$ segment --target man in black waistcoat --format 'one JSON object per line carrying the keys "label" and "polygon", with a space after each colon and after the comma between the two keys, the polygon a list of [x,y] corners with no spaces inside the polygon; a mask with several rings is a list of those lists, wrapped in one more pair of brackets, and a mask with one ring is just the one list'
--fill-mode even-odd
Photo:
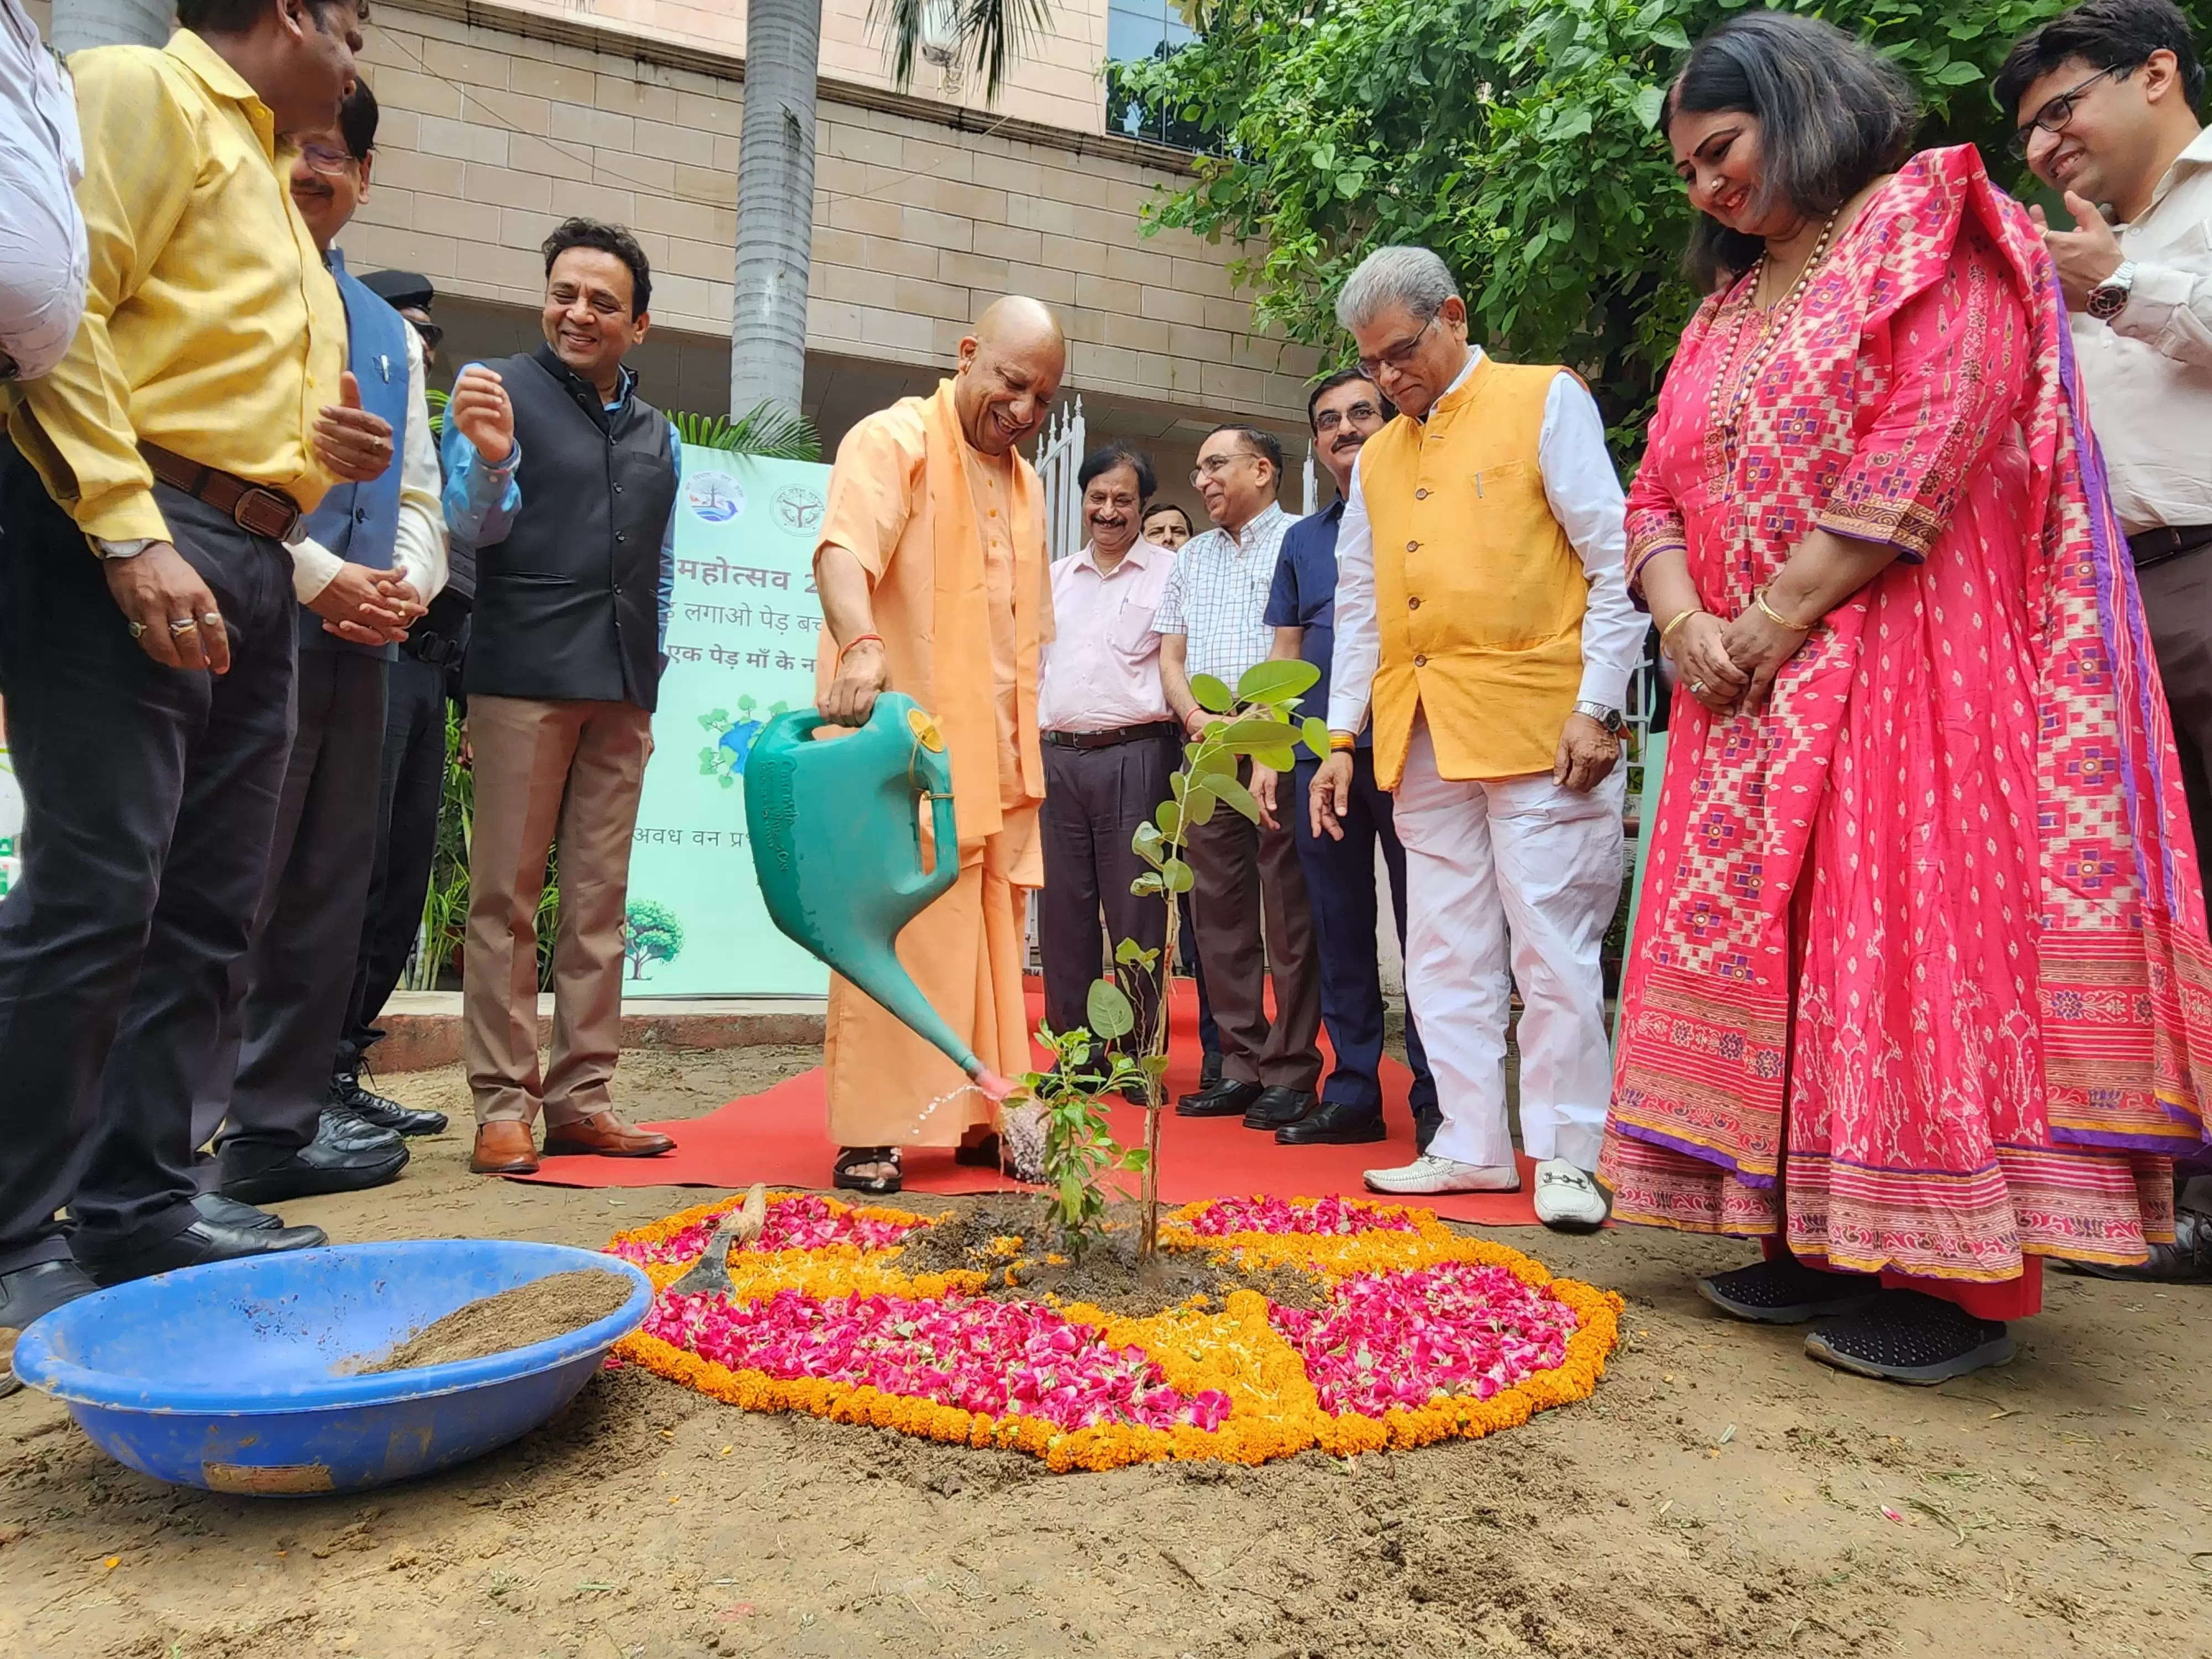
{"label": "man in black waistcoat", "polygon": [[[465,677],[475,783],[469,913],[464,961],[464,1047],[478,1126],[471,1170],[488,1174],[528,1172],[538,1164],[531,1125],[544,1110],[546,1152],[641,1158],[667,1152],[671,1139],[633,1128],[614,1111],[608,1088],[618,1057],[627,876],[673,580],[672,514],[679,483],[681,441],[666,417],[641,398],[622,359],[647,333],[651,272],[645,253],[624,229],[571,218],[545,241],[544,347],[492,366],[470,365],[457,381],[446,441],[450,533],[474,551],[478,583]],[[541,1077],[538,1052],[536,921],[550,846],[557,842],[562,906],[553,963],[556,1003],[550,1061]],[[513,465],[513,483],[487,514],[450,510],[467,472]],[[512,419],[512,442],[506,455],[489,408]]]}

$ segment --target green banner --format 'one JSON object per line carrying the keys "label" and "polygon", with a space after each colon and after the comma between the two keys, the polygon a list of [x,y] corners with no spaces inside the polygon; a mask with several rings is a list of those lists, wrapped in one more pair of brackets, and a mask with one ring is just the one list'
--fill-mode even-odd
{"label": "green banner", "polygon": [[773,713],[811,707],[821,615],[811,568],[830,468],[819,464],[769,460],[687,445],[677,515],[675,592],[653,733],[656,748],[646,772],[630,867],[625,997],[826,994],[827,969],[774,927],[760,901],[746,830],[742,773],[753,738]]}

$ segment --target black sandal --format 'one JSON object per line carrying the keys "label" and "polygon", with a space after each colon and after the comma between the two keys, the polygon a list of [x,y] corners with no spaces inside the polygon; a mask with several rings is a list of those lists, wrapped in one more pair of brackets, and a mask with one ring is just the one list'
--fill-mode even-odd
{"label": "black sandal", "polygon": [[[836,1188],[878,1197],[897,1194],[903,1189],[899,1149],[890,1146],[841,1148],[833,1167],[833,1186]],[[888,1176],[878,1175],[863,1176],[854,1173],[860,1165],[890,1164],[896,1172]]]}

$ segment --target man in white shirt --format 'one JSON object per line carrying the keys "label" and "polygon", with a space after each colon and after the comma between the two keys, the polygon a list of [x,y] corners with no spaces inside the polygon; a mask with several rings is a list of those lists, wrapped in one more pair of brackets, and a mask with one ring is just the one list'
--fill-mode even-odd
{"label": "man in white shirt", "polygon": [[[1194,929],[1224,1062],[1220,1080],[1179,1100],[1179,1115],[1242,1117],[1247,1127],[1270,1133],[1311,1112],[1320,1072],[1320,973],[1307,893],[1293,836],[1281,822],[1258,824],[1224,809],[1189,831],[1186,854],[1194,873]],[[1180,549],[1153,625],[1162,638],[1160,674],[1169,702],[1187,733],[1196,738],[1210,719],[1190,690],[1192,676],[1210,674],[1233,690],[1243,673],[1271,654],[1274,633],[1264,620],[1284,535],[1293,521],[1275,503],[1283,466],[1281,444],[1266,431],[1231,424],[1205,438],[1193,477],[1214,526]],[[1264,990],[1272,972],[1276,1014],[1268,1019]],[[1243,761],[1238,780],[1249,783],[1250,764]]]}
{"label": "man in white shirt", "polygon": [[84,170],[76,111],[64,72],[16,0],[0,0],[0,380],[38,378],[58,362],[73,338],[85,301],[88,250],[84,223],[72,191]]}
{"label": "man in white shirt", "polygon": [[382,614],[379,625],[328,621],[304,604],[300,611],[295,730],[279,801],[269,871],[252,948],[233,975],[239,994],[226,1008],[212,1067],[193,1104],[196,1136],[220,1133],[216,1162],[201,1165],[203,1215],[233,1226],[269,1224],[256,1205],[373,1186],[394,1178],[410,1157],[401,1134],[441,1131],[442,1114],[404,1111],[399,1121],[379,1125],[327,1104],[331,1054],[349,1017],[361,929],[375,848],[388,671],[394,645],[446,583],[447,556],[437,453],[428,428],[421,339],[387,304],[348,273],[334,241],[368,193],[378,111],[367,82],[356,80],[332,129],[300,135],[290,194],[338,283],[349,319],[349,364],[363,401],[403,434],[399,454],[382,478],[333,490],[304,523],[308,537],[294,546],[295,593],[308,601],[329,586],[361,586]]}
{"label": "man in white shirt", "polygon": [[[2170,712],[2202,872],[2212,884],[2212,137],[2195,114],[2205,79],[2186,17],[2168,0],[2089,0],[2024,37],[1999,70],[1996,94],[2016,125],[2015,149],[2039,179],[2063,194],[2075,228],[2045,228],[2071,315],[2071,332],[2115,508],[2129,542]],[[2135,1268],[2063,1267],[2124,1279],[2212,1279],[2212,1173],[2177,1181],[2176,1244],[2152,1246],[2149,1262]]]}
{"label": "man in white shirt", "polygon": [[[1038,705],[1047,792],[1041,812],[1045,879],[1039,917],[1048,1024],[1062,1032],[1087,1024],[1086,998],[1111,949],[1125,938],[1154,951],[1164,945],[1165,909],[1159,897],[1135,897],[1130,884],[1148,868],[1132,849],[1134,832],[1167,798],[1180,731],[1161,686],[1155,614],[1174,565],[1173,555],[1140,538],[1141,514],[1158,487],[1150,458],[1131,447],[1111,444],[1088,455],[1077,473],[1089,542],[1081,551],[1051,565],[1054,638],[1043,648]],[[1157,981],[1141,978],[1128,988],[1139,993],[1140,1040],[1157,1010]]]}
{"label": "man in white shirt", "polygon": [[1466,307],[1447,268],[1429,249],[1397,246],[1371,254],[1346,283],[1336,309],[1358,344],[1363,369],[1401,413],[1360,448],[1339,535],[1335,644],[1328,716],[1332,750],[1308,792],[1315,835],[1339,835],[1350,804],[1355,742],[1373,705],[1375,779],[1390,791],[1407,868],[1407,987],[1438,1088],[1442,1125],[1411,1166],[1367,1172],[1370,1188],[1404,1194],[1520,1188],[1507,1115],[1504,1066],[1511,988],[1520,988],[1520,1105],[1524,1147],[1537,1162],[1536,1214],[1548,1225],[1575,1231],[1601,1225],[1607,1206],[1593,1178],[1612,1086],[1599,951],[1621,896],[1623,781],[1616,765],[1627,681],[1647,627],[1625,589],[1625,501],[1594,400],[1567,370],[1498,364],[1468,343]]}

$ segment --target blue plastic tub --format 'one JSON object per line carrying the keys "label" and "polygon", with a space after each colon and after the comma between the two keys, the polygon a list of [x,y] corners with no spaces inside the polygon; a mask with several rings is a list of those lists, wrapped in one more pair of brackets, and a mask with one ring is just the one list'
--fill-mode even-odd
{"label": "blue plastic tub", "polygon": [[[594,1373],[610,1346],[643,1321],[652,1302],[651,1283],[639,1268],[609,1255],[564,1246],[509,1241],[426,1240],[332,1247],[246,1259],[148,1278],[78,1299],[34,1323],[20,1340],[14,1364],[23,1382],[64,1401],[93,1442],[124,1464],[166,1482],[233,1493],[296,1495],[359,1490],[447,1468],[515,1439],[563,1407]],[[633,1295],[618,1311],[567,1335],[475,1360],[365,1376],[338,1374],[347,1361],[380,1355],[462,1304],[556,1273],[582,1269],[611,1271],[634,1281]]]}

